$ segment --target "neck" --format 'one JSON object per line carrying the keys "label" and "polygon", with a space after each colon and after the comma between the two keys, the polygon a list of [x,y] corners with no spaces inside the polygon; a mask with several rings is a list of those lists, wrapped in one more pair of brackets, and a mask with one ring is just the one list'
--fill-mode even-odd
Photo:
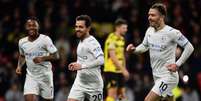
{"label": "neck", "polygon": [[39,37],[39,33],[37,33],[37,34],[33,36],[29,35],[28,39],[29,41],[33,41],[37,39]]}
{"label": "neck", "polygon": [[158,31],[162,29],[163,27],[164,29],[165,23],[161,23],[159,26],[155,27],[155,30]]}
{"label": "neck", "polygon": [[117,31],[113,32],[119,37],[121,37],[121,34]]}
{"label": "neck", "polygon": [[80,38],[81,40],[82,41],[91,35],[88,33],[82,38]]}

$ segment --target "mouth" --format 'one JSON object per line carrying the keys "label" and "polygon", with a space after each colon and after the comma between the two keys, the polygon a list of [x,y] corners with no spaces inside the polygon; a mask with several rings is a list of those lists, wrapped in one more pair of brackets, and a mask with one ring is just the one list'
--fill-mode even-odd
{"label": "mouth", "polygon": [[149,20],[149,23],[153,23],[153,21]]}
{"label": "mouth", "polygon": [[76,33],[81,33],[81,31],[76,31]]}
{"label": "mouth", "polygon": [[79,35],[83,32],[80,31],[76,31],[76,34]]}
{"label": "mouth", "polygon": [[28,32],[29,35],[34,35],[35,33],[35,31],[31,30],[29,31]]}
{"label": "mouth", "polygon": [[149,24],[152,25],[155,23],[153,21],[149,21]]}

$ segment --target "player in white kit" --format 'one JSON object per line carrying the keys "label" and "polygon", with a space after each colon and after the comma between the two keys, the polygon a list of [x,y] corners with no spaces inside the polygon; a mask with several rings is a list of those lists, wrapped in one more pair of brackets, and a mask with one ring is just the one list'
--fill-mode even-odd
{"label": "player in white kit", "polygon": [[[143,53],[149,50],[151,66],[152,68],[153,76],[155,84],[151,90],[148,94],[145,99],[145,101],[159,101],[163,96],[166,100],[171,101],[173,101],[172,89],[178,84],[179,79],[177,70],[187,59],[190,56],[194,49],[192,45],[187,39],[180,31],[169,26],[165,24],[166,10],[165,6],[164,5],[160,3],[156,3],[150,8],[148,14],[148,18],[150,25],[146,32],[144,39],[142,43],[136,47],[134,47],[132,43],[127,46],[127,51],[130,52],[139,53]],[[178,45],[184,48],[184,50],[180,58],[176,61],[175,58],[176,58],[175,54],[177,45]]]}
{"label": "player in white kit", "polygon": [[25,63],[26,62],[27,67],[26,72],[27,70],[26,78],[24,86],[24,89],[25,101],[37,101],[39,94],[46,101],[53,101],[53,94],[54,90],[53,83],[53,79],[52,66],[50,62],[50,61],[58,59],[59,57],[57,50],[52,41],[48,36],[41,34],[38,33],[39,28],[39,24],[35,18],[31,18],[26,21],[26,22],[25,26],[28,34],[28,36],[23,38],[19,40],[19,51],[20,53],[18,61],[18,65],[16,71],[17,74],[21,74],[22,67]]}
{"label": "player in white kit", "polygon": [[83,101],[85,98],[89,100],[90,101],[102,101],[103,99],[102,92],[103,94],[103,82],[101,74],[101,65],[103,65],[104,61],[104,59],[103,52],[99,43],[94,37],[89,34],[89,33],[91,26],[91,18],[87,15],[81,15],[76,18],[75,29],[76,36],[80,39],[77,49],[77,61],[75,62],[70,63],[68,67],[70,71],[77,71],[77,73],[76,78],[72,87],[70,93],[68,97],[68,101]]}

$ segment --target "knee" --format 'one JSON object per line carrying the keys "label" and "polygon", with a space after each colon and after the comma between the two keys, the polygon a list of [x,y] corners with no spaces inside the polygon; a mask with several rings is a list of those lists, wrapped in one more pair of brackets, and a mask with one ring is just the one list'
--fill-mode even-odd
{"label": "knee", "polygon": [[30,94],[32,95],[25,95],[25,101],[37,101],[37,96],[35,95]]}
{"label": "knee", "polygon": [[107,92],[107,96],[109,96],[115,98],[117,97],[117,89],[115,88],[109,88]]}

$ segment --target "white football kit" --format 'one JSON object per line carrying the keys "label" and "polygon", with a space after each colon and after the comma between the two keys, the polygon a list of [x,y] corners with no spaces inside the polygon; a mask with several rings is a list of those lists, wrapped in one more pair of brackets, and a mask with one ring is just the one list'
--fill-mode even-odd
{"label": "white football kit", "polygon": [[99,58],[101,57],[103,60],[101,61],[104,61],[103,55],[103,52],[100,45],[96,39],[92,36],[90,36],[79,42],[77,49],[77,63],[83,64],[81,65],[83,66],[91,63],[95,63],[94,65],[90,67],[86,67],[82,69],[77,71],[77,73],[76,78],[72,87],[69,95],[68,98],[76,99],[77,100],[82,101],[85,99],[83,98],[87,98],[91,101],[102,101],[103,95],[102,97],[103,87],[103,82],[101,74],[101,67],[98,61],[97,63],[93,61],[96,61],[98,57]]}
{"label": "white football kit", "polygon": [[[153,75],[154,80],[155,84],[151,90],[160,96],[168,96],[166,95],[172,96],[172,90],[178,83],[179,79],[178,72],[171,72],[167,69],[167,65],[170,64],[175,64],[176,52],[177,45],[184,47],[189,43],[190,43],[185,36],[182,35],[181,32],[167,25],[165,27],[160,30],[156,32],[155,33],[155,29],[153,27],[149,27],[147,30],[143,41],[142,44],[137,47],[135,52],[145,52],[145,51],[149,50],[151,64]],[[144,50],[142,51],[142,50],[144,46]]]}
{"label": "white football kit", "polygon": [[54,88],[53,85],[53,79],[52,66],[50,62],[48,61],[47,61],[40,63],[34,63],[33,60],[35,57],[46,56],[47,56],[51,53],[55,53],[57,50],[57,48],[53,45],[52,41],[48,36],[41,34],[40,34],[38,38],[32,42],[28,41],[28,37],[25,37],[19,40],[19,50],[20,54],[25,56],[26,63],[27,67],[26,71],[27,71],[25,83],[24,88],[24,95],[30,94],[41,95],[43,98],[48,99],[52,99],[53,97]]}

